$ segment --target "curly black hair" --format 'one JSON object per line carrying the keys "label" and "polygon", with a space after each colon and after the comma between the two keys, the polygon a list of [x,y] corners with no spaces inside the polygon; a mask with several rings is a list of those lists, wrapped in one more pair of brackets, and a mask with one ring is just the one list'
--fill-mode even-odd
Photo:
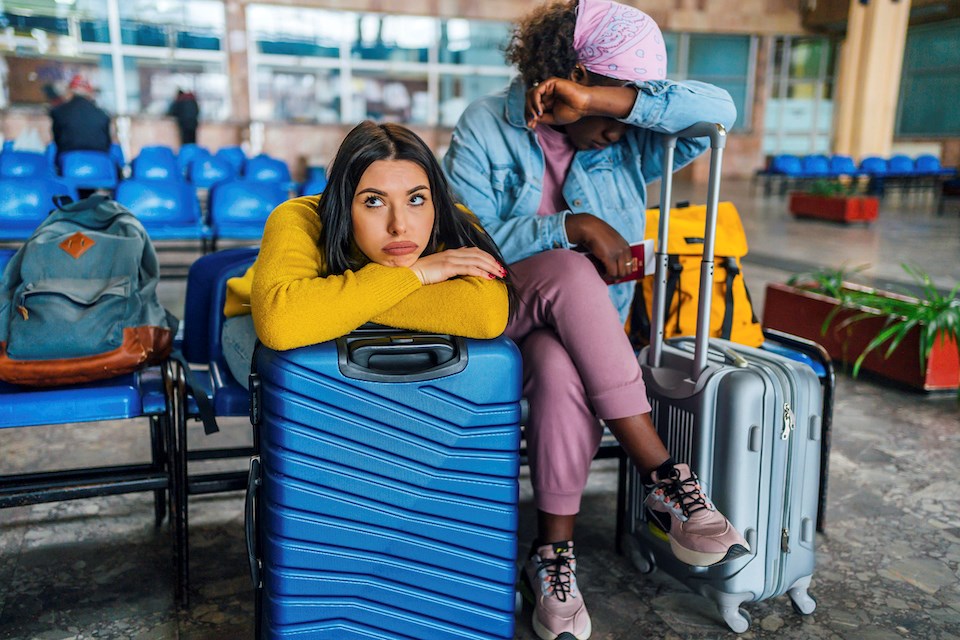
{"label": "curly black hair", "polygon": [[518,65],[522,78],[528,87],[551,77],[569,78],[577,62],[577,56],[573,46],[578,0],[566,0],[558,2],[549,2],[541,5],[518,22],[506,50],[506,61]]}

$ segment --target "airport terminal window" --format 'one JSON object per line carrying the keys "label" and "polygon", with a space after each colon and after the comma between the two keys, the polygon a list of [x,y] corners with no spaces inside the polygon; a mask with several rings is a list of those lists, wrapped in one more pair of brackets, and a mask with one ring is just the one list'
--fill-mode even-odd
{"label": "airport terminal window", "polygon": [[430,48],[436,43],[437,20],[431,17],[366,14],[360,17],[359,26],[359,37],[352,43],[351,56],[356,59],[398,62],[428,62]]}
{"label": "airport terminal window", "polygon": [[[0,37],[0,47],[9,71],[9,104],[47,104],[54,95],[64,93],[71,77],[78,72],[84,74],[97,89],[97,103],[110,112],[163,114],[178,88],[189,89],[197,93],[204,119],[225,119],[229,114],[229,95],[222,44],[225,31],[224,4],[220,0],[74,0],[29,0],[2,3],[1,27],[7,27],[6,37]],[[119,43],[111,41],[109,17],[111,3],[119,16]],[[114,55],[120,60],[114,67]],[[123,74],[114,73],[122,66]]]}
{"label": "airport terminal window", "polygon": [[496,68],[505,66],[504,53],[511,34],[511,27],[510,23],[460,19],[442,20],[439,49],[439,62],[451,64],[476,65],[484,65]]}
{"label": "airport terminal window", "polygon": [[197,97],[201,110],[201,118],[208,120],[223,120],[229,116],[227,77],[219,62],[199,62],[171,61],[146,57],[140,58],[124,57],[128,107],[129,111],[161,116],[165,115],[178,89],[193,92]]}
{"label": "airport terminal window", "polygon": [[126,0],[119,3],[121,38],[122,44],[149,47],[167,47],[216,51],[221,50],[221,42],[225,29],[225,19],[223,2],[216,0],[166,0],[159,2],[152,0]]}
{"label": "airport terminal window", "polygon": [[289,68],[261,66],[256,75],[256,91],[257,99],[253,105],[252,113],[255,120],[275,120],[302,123],[339,123],[341,107],[340,71],[329,69],[306,70],[294,67]]}
{"label": "airport terminal window", "polygon": [[358,31],[357,15],[344,12],[269,5],[249,5],[247,11],[248,38],[254,42],[259,53],[270,55],[304,57],[339,58],[341,45],[356,40]]}
{"label": "airport terminal window", "polygon": [[88,22],[101,22],[105,24],[108,10],[107,0],[78,0],[70,5],[48,0],[5,2],[1,3],[0,26],[0,50],[5,68],[6,90],[2,101],[4,105],[52,105],[63,95],[72,76],[79,73],[87,77],[96,88],[98,103],[109,111],[116,112],[116,97],[111,59],[94,50],[85,49],[81,39],[82,25]]}
{"label": "airport terminal window", "polygon": [[[295,111],[297,121],[351,123],[366,118],[411,124],[453,126],[468,102],[507,83],[515,71],[503,62],[503,49],[510,34],[510,24],[506,22],[326,10],[258,5],[247,6],[248,31],[254,44],[250,62],[257,79],[253,93],[253,116],[260,120],[288,120]],[[297,101],[311,106],[301,109],[291,107]]]}
{"label": "airport terminal window", "polygon": [[411,124],[426,124],[429,119],[429,99],[428,80],[425,73],[409,72],[405,73],[394,71],[388,72],[369,70],[357,70],[352,74],[351,87],[352,111],[358,118],[379,121],[401,122]]}
{"label": "airport terminal window", "polygon": [[773,57],[768,84],[770,92],[765,109],[763,152],[768,155],[786,153],[801,155],[816,153],[829,153],[832,133],[834,68],[836,64],[837,47],[834,41],[824,38],[796,37],[776,37],[772,50]]}
{"label": "airport terminal window", "polygon": [[748,129],[751,122],[753,87],[753,73],[756,43],[756,39],[748,36],[677,33],[663,33],[667,56],[667,77],[674,80],[698,80],[719,86],[729,92],[737,108],[737,117],[734,128],[739,131]]}
{"label": "airport terminal window", "polygon": [[130,0],[119,3],[120,27],[127,108],[129,112],[163,116],[179,88],[196,94],[201,110],[201,117],[206,120],[225,120],[230,115],[229,94],[225,54],[222,50],[225,27],[224,4],[219,0],[165,0],[159,3],[152,0]]}
{"label": "airport terminal window", "polygon": [[902,72],[896,131],[896,135],[931,136],[960,135],[960,110],[956,105],[960,104],[960,49],[956,46],[960,38],[960,21],[954,20],[936,24],[911,27],[907,34]]}
{"label": "airport terminal window", "polygon": [[0,40],[0,47],[3,51],[27,55],[72,57],[78,55],[78,44],[81,27],[84,23],[101,21],[106,24],[108,7],[107,0],[78,0],[69,4],[58,3],[54,0],[14,0],[0,3],[0,31],[4,32]]}

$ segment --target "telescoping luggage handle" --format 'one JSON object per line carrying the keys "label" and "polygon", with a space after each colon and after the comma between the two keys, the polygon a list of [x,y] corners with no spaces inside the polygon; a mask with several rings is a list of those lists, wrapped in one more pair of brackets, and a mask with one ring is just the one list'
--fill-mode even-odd
{"label": "telescoping luggage handle", "polygon": [[709,293],[713,281],[714,263],[714,250],[716,233],[722,153],[726,142],[726,129],[719,123],[701,122],[664,138],[663,175],[661,182],[660,212],[656,256],[655,284],[650,327],[650,348],[648,352],[648,364],[652,367],[660,367],[664,337],[663,319],[666,302],[666,286],[668,263],[668,233],[674,159],[677,140],[681,138],[709,137],[711,150],[703,252],[701,266],[695,350],[690,377],[696,382],[707,365],[711,297]]}

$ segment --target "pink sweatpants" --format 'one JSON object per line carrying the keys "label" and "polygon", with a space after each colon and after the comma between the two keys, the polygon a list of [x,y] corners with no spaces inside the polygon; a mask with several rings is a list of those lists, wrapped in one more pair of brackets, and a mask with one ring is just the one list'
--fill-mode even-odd
{"label": "pink sweatpants", "polygon": [[591,262],[584,255],[571,250],[559,249],[541,253],[510,266],[520,300],[518,311],[506,329],[506,335],[517,343],[523,356],[524,393],[531,407],[525,433],[536,504],[539,510],[556,515],[573,515],[578,513],[591,462],[597,451],[602,434],[598,419],[614,419],[646,413],[650,411],[640,367],[604,283]]}

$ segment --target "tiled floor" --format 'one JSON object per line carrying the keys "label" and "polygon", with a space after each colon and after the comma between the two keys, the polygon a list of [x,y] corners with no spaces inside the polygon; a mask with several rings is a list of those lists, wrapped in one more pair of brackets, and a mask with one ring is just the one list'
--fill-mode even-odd
{"label": "tiled floor", "polygon": [[[954,395],[926,396],[840,375],[838,381],[826,532],[818,536],[817,569],[811,591],[820,603],[812,616],[796,615],[786,597],[744,606],[754,622],[742,638],[911,639],[940,640],[960,637],[960,492],[956,491],[960,461],[960,407]],[[192,606],[184,612],[174,607],[170,528],[154,529],[151,495],[140,494],[0,510],[0,638],[59,640],[69,638],[221,639],[252,638],[253,608],[244,541],[242,495],[235,493],[191,498]],[[863,274],[880,282],[906,280],[898,264],[908,260],[927,270],[944,290],[960,282],[960,218],[956,209],[938,218],[931,200],[890,196],[882,203],[880,220],[871,226],[851,227],[790,219],[783,198],[755,196],[746,182],[729,182],[722,193],[740,208],[752,250],[744,265],[757,310],[762,309],[764,283],[784,280],[792,270],[823,264],[873,265]],[[735,638],[705,601],[662,574],[640,575],[627,558],[614,553],[615,462],[595,462],[577,531],[581,584],[594,621],[594,639]],[[31,469],[69,459],[83,466],[106,456],[115,461],[138,458],[146,449],[145,428],[118,423],[77,429],[66,426],[0,431],[0,473]],[[198,446],[248,438],[249,425],[238,419],[207,440],[197,426],[191,434]],[[520,548],[524,554],[535,527],[527,479],[523,477]],[[164,283],[162,293],[171,309],[182,311],[183,281]],[[533,640],[528,608],[518,618],[516,639]],[[678,199],[703,200],[690,185],[679,184]]]}

